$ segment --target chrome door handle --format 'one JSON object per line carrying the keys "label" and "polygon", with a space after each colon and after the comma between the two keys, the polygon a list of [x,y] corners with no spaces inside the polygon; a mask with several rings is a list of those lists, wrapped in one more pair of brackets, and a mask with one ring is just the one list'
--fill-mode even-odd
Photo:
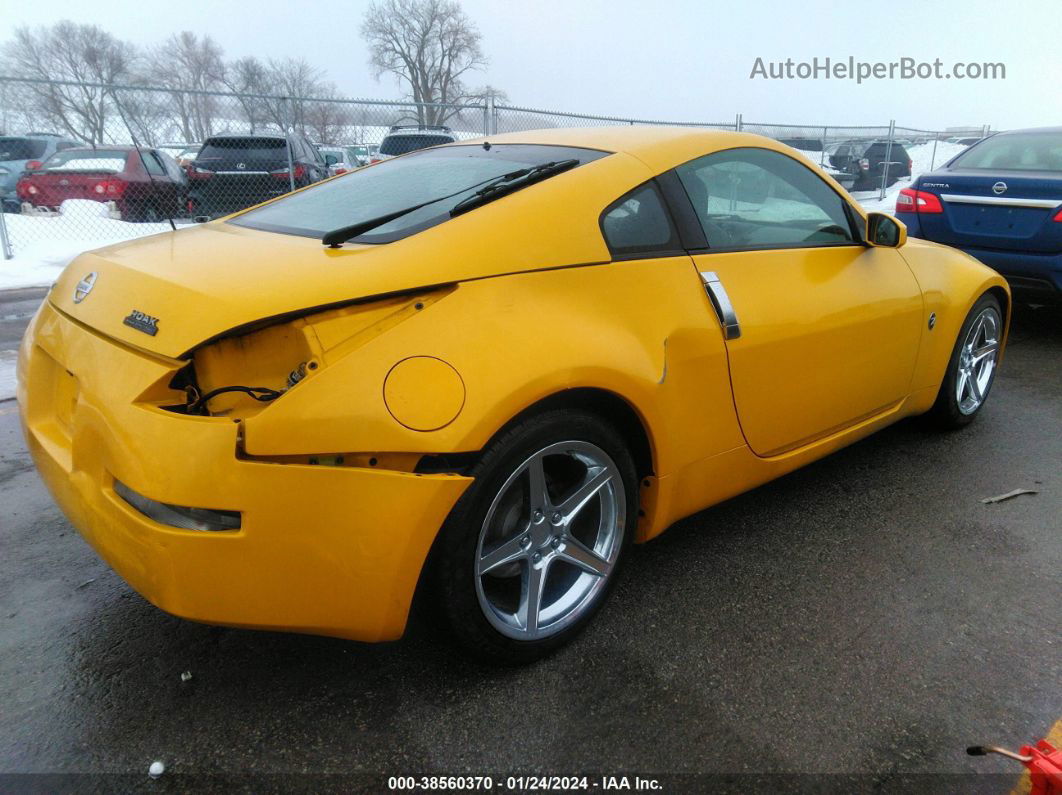
{"label": "chrome door handle", "polygon": [[700,275],[707,294],[712,303],[722,325],[725,339],[736,339],[741,336],[740,325],[727,292],[715,272],[711,271],[701,271]]}

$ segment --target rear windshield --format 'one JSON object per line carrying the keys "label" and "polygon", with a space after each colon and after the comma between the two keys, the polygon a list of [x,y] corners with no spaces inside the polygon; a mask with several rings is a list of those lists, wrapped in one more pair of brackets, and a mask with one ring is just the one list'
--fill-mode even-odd
{"label": "rear windshield", "polygon": [[257,159],[286,159],[287,155],[285,138],[225,138],[223,139],[211,139],[204,143],[197,157],[198,161],[224,160],[236,158],[252,160]]}
{"label": "rear windshield", "polygon": [[439,200],[356,238],[359,243],[381,243],[396,240],[447,220],[451,208],[489,181],[514,171],[550,162],[574,159],[581,165],[604,156],[605,152],[581,148],[535,145],[499,144],[486,149],[479,145],[463,145],[429,149],[355,171],[249,211],[229,222],[238,225],[263,230],[321,238],[328,231],[363,222],[434,200]]}
{"label": "rear windshield", "polygon": [[13,161],[39,159],[46,150],[47,142],[27,138],[5,137],[0,139],[0,161]]}
{"label": "rear windshield", "polygon": [[385,137],[380,146],[380,154],[395,156],[442,144],[450,143],[454,140],[451,136],[435,134],[402,134]]}
{"label": "rear windshield", "polygon": [[1011,133],[994,136],[977,143],[950,163],[949,167],[966,169],[1062,172],[1062,132],[1043,132]]}
{"label": "rear windshield", "polygon": [[42,169],[49,171],[94,171],[117,172],[124,170],[128,151],[120,150],[94,149],[69,149],[55,154],[42,164]]}

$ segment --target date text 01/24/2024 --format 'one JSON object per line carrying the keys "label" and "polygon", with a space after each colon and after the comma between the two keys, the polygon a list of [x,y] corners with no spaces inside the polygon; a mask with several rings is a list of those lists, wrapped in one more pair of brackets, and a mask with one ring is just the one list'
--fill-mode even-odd
{"label": "date text 01/24/2024", "polygon": [[[598,789],[605,791],[659,791],[662,787],[658,779],[624,775],[595,777],[585,776],[547,776],[522,775],[509,776],[496,782],[498,789],[509,791],[569,791]],[[493,776],[392,776],[388,778],[388,789],[394,791],[445,791],[449,790],[494,791],[496,786]]]}

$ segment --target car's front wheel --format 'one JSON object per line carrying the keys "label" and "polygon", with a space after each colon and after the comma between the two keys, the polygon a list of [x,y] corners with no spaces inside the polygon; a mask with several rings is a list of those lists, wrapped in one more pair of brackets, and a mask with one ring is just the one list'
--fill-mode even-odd
{"label": "car's front wheel", "polygon": [[585,627],[610,593],[625,546],[631,541],[637,520],[637,478],[633,460],[621,435],[595,415],[580,411],[558,409],[518,423],[490,445],[472,472],[475,480],[443,526],[433,567],[440,603],[457,638],[473,653],[494,663],[521,664],[542,657],[569,641]]}
{"label": "car's front wheel", "polygon": [[959,428],[971,422],[983,407],[993,383],[1004,330],[1000,303],[994,295],[986,294],[976,302],[963,323],[949,362],[947,371],[935,404],[929,418],[938,426],[947,429]]}

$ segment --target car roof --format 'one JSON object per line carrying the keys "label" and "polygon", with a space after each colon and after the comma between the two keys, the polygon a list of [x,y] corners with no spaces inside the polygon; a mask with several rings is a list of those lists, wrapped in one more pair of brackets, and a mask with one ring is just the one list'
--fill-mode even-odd
{"label": "car roof", "polygon": [[[95,145],[97,146],[84,145],[76,147],[71,147],[62,151],[62,153],[85,151],[122,151],[127,152],[136,151],[136,147],[131,145],[109,144]],[[155,147],[142,147],[143,149],[150,150]]]}
{"label": "car roof", "polygon": [[612,127],[569,128],[553,128],[501,134],[458,141],[445,146],[482,145],[485,140],[493,144],[527,144],[579,147],[631,155],[659,173],[675,166],[716,150],[751,146],[771,149],[789,154],[797,151],[768,137],[749,133],[680,126],[650,125],[619,125]]}
{"label": "car roof", "polygon": [[211,135],[204,139],[204,143],[211,140],[222,139],[284,139],[287,137],[285,133],[249,133],[225,132]]}
{"label": "car roof", "polygon": [[1062,126],[1048,126],[1050,127],[1027,128],[1002,131],[990,134],[991,138],[998,135],[1006,135],[1028,133],[1062,134]]}
{"label": "car roof", "polygon": [[449,138],[451,139],[455,137],[453,131],[448,131],[429,129],[420,129],[415,128],[411,129],[401,129],[388,132],[385,137],[414,135],[417,136],[429,136]]}

